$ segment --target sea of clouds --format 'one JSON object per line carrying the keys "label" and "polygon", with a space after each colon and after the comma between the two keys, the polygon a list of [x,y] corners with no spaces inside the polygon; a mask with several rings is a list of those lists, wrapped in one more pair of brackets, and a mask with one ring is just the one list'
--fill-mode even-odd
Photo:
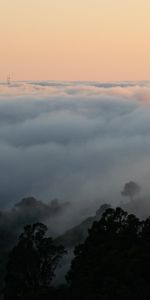
{"label": "sea of clouds", "polygon": [[150,83],[145,81],[141,82],[58,82],[48,81],[46,82],[13,82],[9,85],[4,82],[0,82],[0,209],[9,208],[24,197],[32,196],[40,200],[49,201],[57,197],[60,201],[69,201],[73,208],[73,212],[83,211],[88,214],[93,212],[101,203],[108,202],[114,204],[120,203],[122,200],[120,192],[127,181],[134,180],[142,186],[142,192],[146,195],[150,194]]}

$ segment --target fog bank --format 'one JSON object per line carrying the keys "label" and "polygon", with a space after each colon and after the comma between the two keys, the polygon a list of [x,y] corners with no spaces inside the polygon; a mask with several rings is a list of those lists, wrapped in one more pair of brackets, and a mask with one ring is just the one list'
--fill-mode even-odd
{"label": "fog bank", "polygon": [[113,204],[120,203],[121,199],[120,191],[125,182],[133,180],[142,184],[144,195],[149,195],[150,160],[149,156],[150,150],[150,82],[117,82],[113,83],[85,82],[16,82],[9,85],[0,82],[0,164],[1,168],[0,177],[0,207],[4,209],[11,207],[22,198],[32,196],[47,202],[55,197],[63,201],[69,201],[77,215],[79,210],[87,214],[95,211],[100,204],[105,202]]}

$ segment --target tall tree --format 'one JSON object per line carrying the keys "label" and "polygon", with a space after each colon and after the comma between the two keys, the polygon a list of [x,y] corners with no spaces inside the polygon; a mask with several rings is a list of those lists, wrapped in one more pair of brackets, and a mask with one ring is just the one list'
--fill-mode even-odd
{"label": "tall tree", "polygon": [[49,287],[54,274],[55,269],[59,260],[64,253],[64,249],[62,246],[58,246],[54,245],[52,238],[45,236],[48,227],[41,223],[37,223],[32,225],[28,225],[24,227],[24,232],[20,235],[18,243],[10,253],[7,268],[7,273],[5,281],[5,299],[27,299],[23,297],[29,294],[27,293],[32,293],[36,292],[40,289]]}

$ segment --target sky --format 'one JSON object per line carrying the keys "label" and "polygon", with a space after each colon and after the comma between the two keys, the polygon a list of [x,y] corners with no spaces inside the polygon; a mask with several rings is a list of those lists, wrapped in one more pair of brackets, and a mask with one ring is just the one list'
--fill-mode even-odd
{"label": "sky", "polygon": [[0,80],[5,80],[9,72],[14,80],[93,80],[97,81],[136,80],[146,80],[150,79],[150,20],[149,16],[150,8],[150,0],[41,0],[0,0],[0,75]]}

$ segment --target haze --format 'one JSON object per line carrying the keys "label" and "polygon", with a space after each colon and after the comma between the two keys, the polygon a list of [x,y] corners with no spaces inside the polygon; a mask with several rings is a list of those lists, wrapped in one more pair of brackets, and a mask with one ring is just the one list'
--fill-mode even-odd
{"label": "haze", "polygon": [[1,39],[0,56],[0,80],[4,80],[9,72],[14,80],[43,80],[47,79],[54,80],[138,80],[150,78],[150,20],[149,16],[150,8],[150,0],[127,0],[125,1],[115,0],[31,0],[0,0],[0,35]]}
{"label": "haze", "polygon": [[108,202],[116,205],[121,199],[120,191],[127,180],[133,180],[141,185],[143,193],[149,195],[150,159],[149,161],[150,139],[149,125],[150,115],[150,82],[118,82],[114,83],[86,82],[42,82],[16,82],[9,85],[0,83],[0,164],[1,168],[0,177],[0,191],[1,207],[8,208],[24,197],[33,196],[39,199],[48,201],[57,197],[61,201],[68,201],[75,207],[81,210],[89,210],[94,212],[101,203]]}

